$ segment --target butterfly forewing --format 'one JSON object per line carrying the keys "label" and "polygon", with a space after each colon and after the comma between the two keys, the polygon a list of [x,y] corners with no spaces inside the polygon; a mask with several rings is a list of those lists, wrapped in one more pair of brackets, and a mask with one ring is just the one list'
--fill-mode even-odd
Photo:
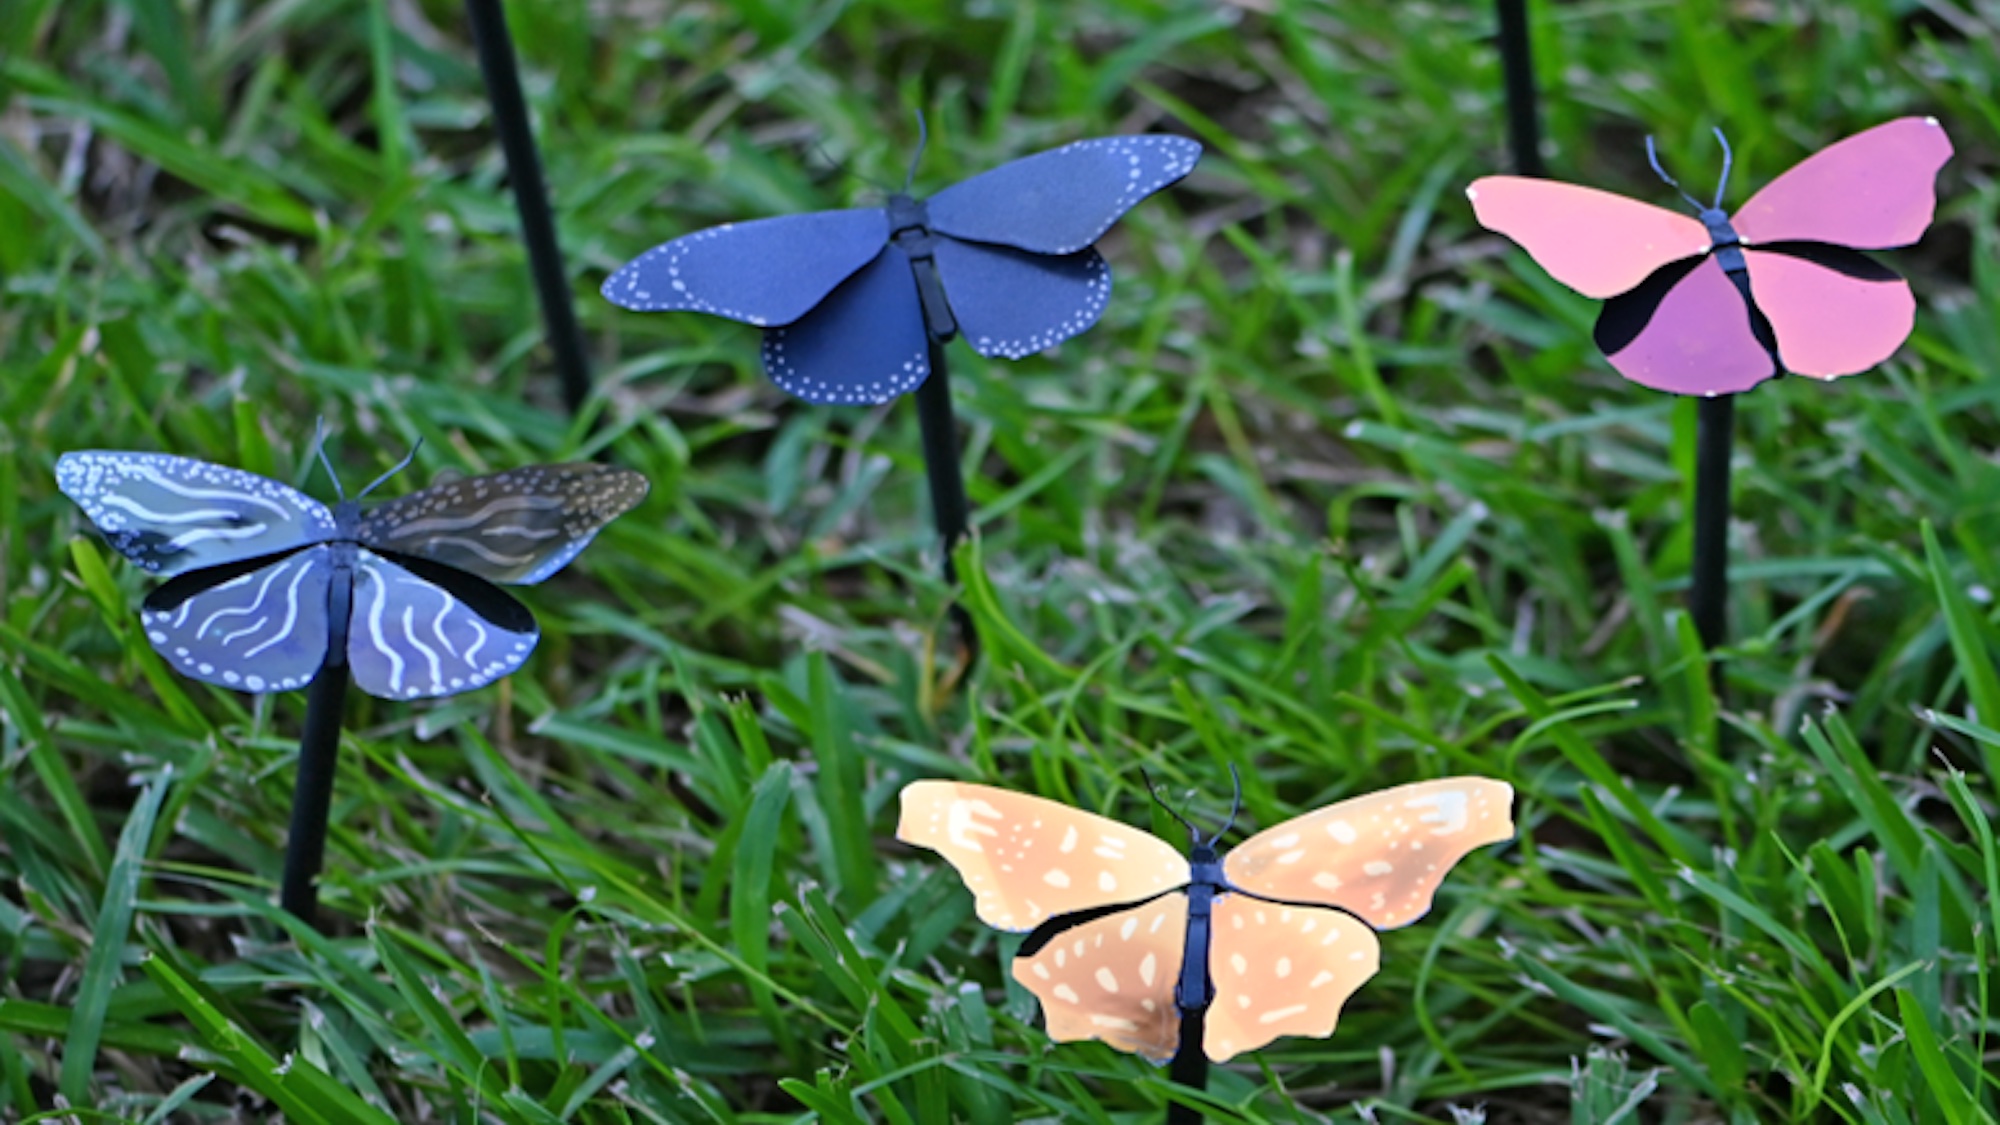
{"label": "butterfly forewing", "polygon": [[888,216],[880,207],[810,213],[727,224],[686,235],[650,249],[615,272],[601,287],[604,298],[635,311],[698,311],[765,327],[790,324],[815,308],[837,285],[875,258],[889,239]]}
{"label": "butterfly forewing", "polygon": [[1186,858],[1161,839],[1119,823],[1042,798],[979,785],[940,781],[919,781],[902,790],[898,839],[939,852],[957,869],[974,895],[979,918],[1003,930],[1025,931],[1056,915],[1146,898],[1189,882],[1190,869]]}
{"label": "butterfly forewing", "polygon": [[370,694],[386,698],[431,697],[475,689],[513,672],[529,657],[538,639],[538,626],[520,603],[485,580],[413,557],[404,566],[363,549],[356,550],[352,607],[347,634],[347,655],[355,683]]}
{"label": "butterfly forewing", "polygon": [[104,451],[66,452],[55,464],[59,488],[82,508],[115,549],[154,574],[170,577],[192,569],[276,554],[329,538],[335,527],[328,508],[290,487],[255,474],[193,459],[159,454]]}
{"label": "butterfly forewing", "polygon": [[595,464],[560,464],[532,466],[436,485],[371,509],[359,520],[357,539],[376,550],[438,562],[498,583],[533,584],[548,578],[575,557],[607,522],[636,505],[647,492],[646,478],[630,470]]}
{"label": "butterfly forewing", "polygon": [[1473,848],[1512,837],[1510,786],[1484,778],[1459,777],[1396,787],[1334,804],[1260,832],[1223,856],[1224,873],[1233,886],[1266,898],[1329,904],[1350,911],[1377,928],[1402,926],[1424,915],[1449,868]]}
{"label": "butterfly forewing", "polygon": [[1692,217],[1604,191],[1553,181],[1494,175],[1475,181],[1467,190],[1479,223],[1519,243],[1551,276],[1588,297],[1603,299],[1632,289],[1663,265],[1707,252],[1712,242],[1704,225]]}
{"label": "butterfly forewing", "polygon": [[1935,176],[1954,151],[1944,131],[1935,118],[1908,117],[1891,121],[1842,140],[1815,153],[1766,185],[1729,218],[1733,228],[1747,244],[1812,240],[1859,249],[1885,249],[1917,242],[1935,215]]}
{"label": "butterfly forewing", "polygon": [[1102,314],[1111,291],[1110,270],[1096,250],[1088,249],[1066,256],[1037,255],[1001,246],[987,246],[948,239],[939,239],[935,251],[936,263],[962,337],[982,355],[1016,359],[1048,349],[1092,326]]}
{"label": "butterfly forewing", "polygon": [[1201,145],[1189,139],[1159,134],[1090,139],[1016,160],[941,191],[926,202],[932,229],[957,238],[1004,245],[1042,254],[1069,254],[1093,244],[1121,215],[1149,195],[1187,176],[1202,152]]}
{"label": "butterfly forewing", "polygon": [[203,682],[254,693],[290,690],[304,686],[319,672],[328,652],[329,547],[316,546],[255,565],[217,567],[183,575],[155,589],[143,602],[140,621],[150,643],[177,671]]}
{"label": "butterfly forewing", "polygon": [[1203,1052],[1218,1063],[1284,1036],[1324,1037],[1332,1033],[1345,1000],[1379,969],[1380,945],[1373,931],[1359,920],[1338,910],[1269,903],[1242,895],[1222,895],[1214,905],[1209,967],[1214,996],[1205,1018]]}
{"label": "butterfly forewing", "polygon": [[1185,949],[1188,908],[1186,895],[1171,892],[1151,901],[1062,931],[1031,955],[1018,956],[1011,967],[1016,980],[1036,995],[1043,1008],[1049,1036],[1056,1041],[1099,1039],[1114,1047],[1160,1061],[1172,1057],[1178,1044],[1181,1013],[1176,1005],[1175,990]]}

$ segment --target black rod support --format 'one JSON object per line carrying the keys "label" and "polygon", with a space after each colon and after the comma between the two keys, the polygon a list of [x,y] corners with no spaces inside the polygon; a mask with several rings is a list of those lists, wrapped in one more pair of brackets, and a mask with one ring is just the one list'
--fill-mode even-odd
{"label": "black rod support", "polygon": [[1518,175],[1540,177],[1547,173],[1540,152],[1540,131],[1538,94],[1532,60],[1531,41],[1526,0],[1496,0],[1498,23],[1498,43],[1502,63],[1509,144],[1514,170]]}
{"label": "black rod support", "polygon": [[[1206,1087],[1209,1063],[1203,1044],[1205,1029],[1205,1008],[1182,1013],[1180,1037],[1176,1053],[1169,1065],[1169,1077],[1172,1082],[1190,1090],[1203,1091]],[[1170,1102],[1167,1108],[1166,1125],[1200,1125],[1206,1115],[1198,1108],[1177,1102]]]}
{"label": "black rod support", "polygon": [[1696,630],[1706,648],[1712,650],[1727,642],[1728,526],[1730,515],[1734,396],[1724,394],[1699,400],[1697,419],[1692,574],[1689,604]]}
{"label": "black rod support", "polygon": [[918,410],[922,445],[934,519],[943,554],[943,572],[948,582],[957,581],[952,553],[968,531],[968,504],[960,466],[960,449],[951,397],[945,345],[933,337],[928,344],[929,373],[915,393]]}
{"label": "black rod support", "polygon": [[308,687],[305,727],[301,737],[297,776],[281,888],[281,907],[317,929],[318,878],[322,869],[349,669],[345,663],[327,663]]}
{"label": "black rod support", "polygon": [[520,83],[514,47],[500,0],[466,0],[468,17],[519,217],[548,338],[558,370],[564,402],[574,416],[590,392],[591,377],[581,332],[573,304],[542,169]]}

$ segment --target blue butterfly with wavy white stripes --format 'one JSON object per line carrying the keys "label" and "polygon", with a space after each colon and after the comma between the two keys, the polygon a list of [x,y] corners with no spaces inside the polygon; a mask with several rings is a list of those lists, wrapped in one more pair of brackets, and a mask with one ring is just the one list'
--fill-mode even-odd
{"label": "blue butterfly with wavy white stripes", "polygon": [[885,207],[827,211],[729,224],[692,233],[653,248],[616,271],[601,288],[608,301],[636,311],[692,310],[730,318],[765,329],[762,356],[766,372],[781,389],[810,403],[880,403],[917,388],[929,374],[929,343],[961,334],[980,355],[1015,359],[1050,348],[1096,323],[1110,295],[1111,271],[1092,245],[1132,205],[1188,175],[1203,150],[1193,140],[1164,134],[1088,139],[1010,162],[922,200],[898,192]]}
{"label": "blue butterfly with wavy white stripes", "polygon": [[82,508],[116,550],[167,581],[147,595],[140,612],[147,639],[178,671],[206,682],[253,693],[300,689],[325,667],[346,663],[361,689],[384,699],[441,696],[478,688],[519,668],[534,648],[540,631],[528,610],[493,583],[538,584],[568,563],[606,523],[638,503],[649,486],[637,472],[593,464],[532,466],[433,486],[363,512],[359,497],[329,507],[290,487],[249,472],[179,456],[89,450],[64,454],[55,465],[59,488]]}

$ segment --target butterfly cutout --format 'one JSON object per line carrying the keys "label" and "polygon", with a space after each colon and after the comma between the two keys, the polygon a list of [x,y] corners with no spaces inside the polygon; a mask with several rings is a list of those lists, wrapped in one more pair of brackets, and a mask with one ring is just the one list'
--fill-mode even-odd
{"label": "butterfly cutout", "polygon": [[533,466],[436,485],[363,511],[358,497],[329,507],[288,486],[249,472],[184,457],[134,452],[66,452],[55,465],[59,488],[80,506],[115,549],[153,574],[169,579],[145,597],[140,618],[148,640],[178,671],[207,683],[255,693],[300,689],[326,665],[348,664],[360,688],[384,699],[440,696],[476,689],[519,668],[536,645],[540,631],[528,609],[493,583],[535,584],[567,565],[605,524],[640,501],[649,487],[642,475],[594,463]]}
{"label": "butterfly cutout", "polygon": [[899,192],[884,207],[826,211],[729,224],[696,232],[652,248],[610,275],[601,291],[612,303],[638,311],[693,310],[762,327],[764,370],[781,389],[808,402],[826,404],[881,403],[917,388],[929,374],[929,343],[961,334],[980,355],[1017,359],[1049,348],[1096,323],[1111,293],[1111,271],[1092,245],[1132,205],[1189,174],[1202,150],[1195,141],[1162,134],[1084,140],[1007,163],[921,200]]}
{"label": "butterfly cutout", "polygon": [[1512,838],[1511,786],[1483,778],[1458,777],[1395,787],[1337,803],[1257,833],[1218,859],[1213,840],[1196,840],[1190,857],[1149,833],[1050,800],[975,784],[921,780],[903,788],[897,838],[936,851],[955,867],[974,895],[978,918],[999,930],[1032,931],[1013,963],[1012,976],[1040,999],[1053,1040],[1101,1039],[1111,1046],[1163,1062],[1178,1050],[1183,1017],[1205,1010],[1202,1051],[1217,1063],[1286,1035],[1326,1037],[1334,1028],[1343,1003],[1380,967],[1376,930],[1399,927],[1422,917],[1449,868],[1475,847]]}
{"label": "butterfly cutout", "polygon": [[1786,371],[1826,379],[1864,371],[1892,355],[1914,328],[1915,299],[1902,277],[1858,251],[1902,247],[1918,240],[1935,215],[1935,175],[1954,150],[1936,118],[1900,118],[1844,139],[1809,157],[1764,187],[1732,216],[1721,209],[1729,152],[1713,205],[1687,200],[1700,211],[1696,219],[1592,188],[1513,176],[1485,176],[1467,188],[1479,223],[1518,243],[1555,278],[1588,297],[1606,299],[1593,335],[1619,373],[1643,385],[1675,393],[1709,396],[1740,392]]}

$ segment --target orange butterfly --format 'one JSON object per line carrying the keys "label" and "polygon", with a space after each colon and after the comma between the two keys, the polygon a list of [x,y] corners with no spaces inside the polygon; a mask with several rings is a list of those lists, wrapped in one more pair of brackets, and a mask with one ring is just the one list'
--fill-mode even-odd
{"label": "orange butterfly", "polygon": [[1183,1015],[1206,1011],[1202,1051],[1217,1063],[1286,1035],[1329,1036],[1346,999],[1380,967],[1376,930],[1402,926],[1424,915],[1447,870],[1473,848],[1513,837],[1511,786],[1488,778],[1458,777],[1406,785],[1347,800],[1263,830],[1220,858],[1213,837],[1204,842],[1196,832],[1191,857],[1146,832],[1045,799],[976,784],[919,780],[902,790],[898,839],[939,852],[956,868],[976,898],[976,914],[989,925],[1016,932],[1034,930],[1013,963],[1013,976],[1039,998],[1054,1040],[1096,1039],[1161,1062],[1176,1054]]}

